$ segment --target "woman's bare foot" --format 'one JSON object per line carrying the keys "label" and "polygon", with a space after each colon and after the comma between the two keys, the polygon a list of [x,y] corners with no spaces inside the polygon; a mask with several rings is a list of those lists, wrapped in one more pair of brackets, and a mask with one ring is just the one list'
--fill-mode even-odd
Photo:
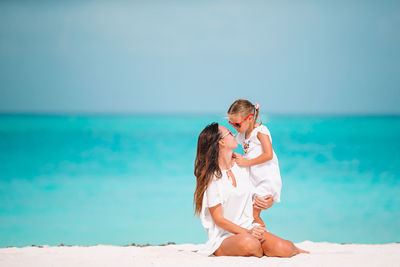
{"label": "woman's bare foot", "polygon": [[299,248],[295,246],[295,254],[294,255],[300,254],[301,253],[310,254],[310,252]]}

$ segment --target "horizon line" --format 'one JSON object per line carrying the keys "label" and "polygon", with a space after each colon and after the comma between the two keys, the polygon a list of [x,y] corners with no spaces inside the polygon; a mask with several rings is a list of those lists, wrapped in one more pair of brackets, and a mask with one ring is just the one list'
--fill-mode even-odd
{"label": "horizon line", "polygon": [[[128,112],[112,111],[15,111],[11,112],[5,111],[0,111],[0,116],[14,115],[29,116],[98,116],[133,116],[137,115],[154,116],[175,116],[179,115],[196,116],[209,116],[225,114],[226,116],[226,112],[219,111],[211,112],[183,112],[185,111],[153,112],[127,111]],[[264,116],[327,116],[325,117],[336,116],[340,117],[344,116],[367,117],[391,117],[389,116],[395,117],[400,116],[400,113],[374,112],[328,112],[263,112]]]}

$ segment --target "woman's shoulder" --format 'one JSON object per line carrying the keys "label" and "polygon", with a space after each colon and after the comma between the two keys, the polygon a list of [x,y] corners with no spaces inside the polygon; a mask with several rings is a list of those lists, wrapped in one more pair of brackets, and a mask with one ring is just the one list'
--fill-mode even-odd
{"label": "woman's shoulder", "polygon": [[248,167],[240,166],[235,163],[234,162],[234,166],[232,168],[233,171],[239,173],[241,175],[248,175],[249,169]]}
{"label": "woman's shoulder", "polygon": [[222,171],[221,172],[219,176],[218,173],[219,172],[214,173],[211,178],[209,182],[209,185],[212,184],[220,183],[222,179],[221,179],[223,175],[224,175]]}
{"label": "woman's shoulder", "polygon": [[218,182],[216,181],[220,180],[220,177],[217,176],[217,174],[213,174],[210,180],[210,183],[214,182]]}
{"label": "woman's shoulder", "polygon": [[218,176],[214,174],[211,178],[207,186],[206,190],[207,192],[219,190],[217,189],[220,185],[221,179],[217,177]]}

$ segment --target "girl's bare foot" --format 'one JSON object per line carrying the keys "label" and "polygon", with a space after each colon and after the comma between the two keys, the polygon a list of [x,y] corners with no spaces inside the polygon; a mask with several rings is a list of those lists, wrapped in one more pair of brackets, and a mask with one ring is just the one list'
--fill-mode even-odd
{"label": "girl's bare foot", "polygon": [[265,225],[261,218],[260,217],[256,217],[256,219],[255,217],[253,223],[257,223],[264,227],[265,227]]}

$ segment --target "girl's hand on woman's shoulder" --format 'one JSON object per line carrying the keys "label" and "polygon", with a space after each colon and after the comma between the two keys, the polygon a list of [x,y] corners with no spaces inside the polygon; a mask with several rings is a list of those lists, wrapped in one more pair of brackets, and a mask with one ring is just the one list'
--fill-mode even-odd
{"label": "girl's hand on woman's shoulder", "polygon": [[243,157],[244,156],[238,153],[234,152],[232,155],[232,158],[236,159],[237,158]]}
{"label": "girl's hand on woman's shoulder", "polygon": [[250,163],[249,160],[248,160],[242,156],[243,155],[238,154],[239,156],[234,157],[236,164],[242,167],[247,167],[251,165],[248,163]]}

